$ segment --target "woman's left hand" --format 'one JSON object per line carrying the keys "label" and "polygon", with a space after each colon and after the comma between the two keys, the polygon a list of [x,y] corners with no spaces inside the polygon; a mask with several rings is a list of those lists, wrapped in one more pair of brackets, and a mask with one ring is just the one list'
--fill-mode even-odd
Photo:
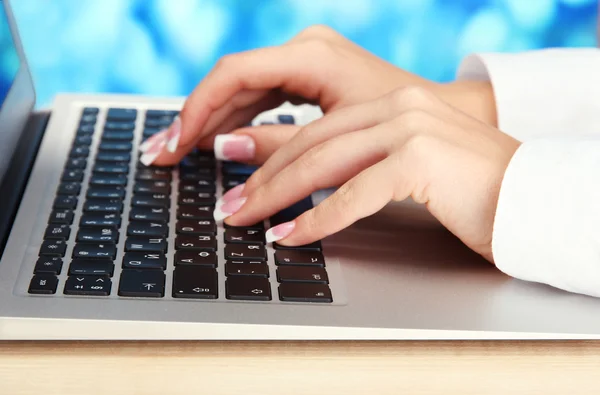
{"label": "woman's left hand", "polygon": [[[422,204],[447,228],[473,250],[493,262],[491,247],[493,223],[501,184],[508,164],[520,143],[508,135],[457,110],[421,88],[408,87],[397,90],[375,100],[334,111],[301,129],[292,139],[273,154],[249,179],[246,184],[230,190],[217,205],[214,218],[235,226],[248,225],[268,217],[320,189],[341,186],[331,196],[290,223],[278,225],[267,232],[268,241],[276,241],[284,245],[301,245],[321,239],[346,227],[358,220],[375,213],[391,201],[400,201],[409,197]],[[369,125],[357,131],[352,125]]]}

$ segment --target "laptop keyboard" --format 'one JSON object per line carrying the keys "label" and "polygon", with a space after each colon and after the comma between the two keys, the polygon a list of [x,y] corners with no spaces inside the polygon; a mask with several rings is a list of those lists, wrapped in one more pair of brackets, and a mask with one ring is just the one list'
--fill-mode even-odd
{"label": "laptop keyboard", "polygon": [[[78,129],[61,178],[28,291],[32,294],[52,295],[59,294],[96,297],[116,296],[126,298],[219,299],[222,286],[227,300],[269,301],[277,299],[283,302],[333,303],[321,242],[295,247],[288,247],[273,243],[274,254],[265,243],[265,223],[261,222],[248,227],[231,227],[225,224],[222,232],[212,218],[218,190],[226,191],[244,182],[255,171],[255,167],[233,162],[217,163],[212,152],[196,150],[188,155],[176,166],[170,168],[145,166],[138,161],[138,151],[134,147],[136,119],[144,116],[143,140],[171,124],[178,111],[113,108],[108,110],[98,146],[92,149],[99,108],[83,108]],[[268,227],[292,220],[313,206],[310,197],[270,217]],[[288,124],[295,122],[292,115],[279,115],[278,122]],[[133,185],[128,189],[129,172],[134,172]],[[92,171],[83,189],[86,171],[90,166]],[[80,206],[83,211],[77,222],[75,212]],[[59,276],[66,269],[67,276]],[[223,188],[217,188],[218,179]]]}

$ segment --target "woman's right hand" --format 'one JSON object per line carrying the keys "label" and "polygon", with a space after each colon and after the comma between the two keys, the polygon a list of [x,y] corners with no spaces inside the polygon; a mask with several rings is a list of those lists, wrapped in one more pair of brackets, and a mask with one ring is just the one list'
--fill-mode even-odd
{"label": "woman's right hand", "polygon": [[[212,149],[216,135],[231,132],[247,124],[260,113],[278,106],[286,101],[314,103],[320,106],[324,113],[375,99],[403,86],[419,86],[427,89],[448,103],[474,117],[492,125],[495,121],[495,106],[490,84],[483,82],[459,82],[448,84],[437,84],[405,71],[379,58],[353,43],[329,28],[316,25],[305,30],[284,45],[253,50],[223,57],[188,97],[178,119],[166,130],[154,136],[143,145],[144,154],[141,159],[145,164],[173,165],[195,147]],[[295,135],[300,127],[292,125],[265,125],[259,127],[238,129],[235,137],[229,140],[229,159],[251,163],[261,164],[276,150]]]}

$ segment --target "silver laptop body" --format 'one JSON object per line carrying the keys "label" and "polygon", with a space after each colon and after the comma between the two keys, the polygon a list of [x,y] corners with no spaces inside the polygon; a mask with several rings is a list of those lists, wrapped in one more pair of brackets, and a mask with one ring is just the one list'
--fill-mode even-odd
{"label": "silver laptop body", "polygon": [[[137,178],[137,148],[147,127],[150,111],[178,111],[184,100],[112,95],[57,95],[50,113],[32,111],[35,100],[34,89],[8,1],[3,1],[5,24],[9,25],[20,62],[0,111],[0,198],[2,203],[1,232],[4,247],[0,263],[0,340],[25,339],[453,339],[571,339],[600,338],[600,300],[562,292],[543,285],[522,282],[508,277],[465,247],[434,220],[421,206],[408,202],[393,205],[322,242],[323,265],[317,267],[328,275],[325,287],[302,288],[315,277],[296,282],[290,289],[308,297],[282,298],[280,271],[285,262],[276,262],[273,246],[266,247],[267,288],[247,288],[243,298],[231,296],[227,283],[233,275],[226,270],[224,228],[217,228],[216,290],[212,298],[200,297],[207,289],[189,284],[202,278],[179,278],[189,282],[185,298],[180,298],[181,287],[175,284],[174,274],[185,262],[176,263],[179,206],[177,188],[183,184],[179,169],[171,175],[166,244],[166,266],[161,271],[164,283],[142,280],[138,296],[125,292],[124,273],[148,273],[123,266]],[[115,228],[120,235],[115,247],[114,270],[110,275],[72,272],[81,223],[88,212],[86,204],[104,136],[110,125],[110,109],[135,110],[132,143],[120,224]],[[71,219],[64,224],[71,232],[63,241],[64,251],[55,255],[49,242],[44,248],[49,257],[62,259],[60,274],[48,274],[38,267],[42,246],[48,235],[49,218],[55,218],[57,193],[85,115],[94,112],[85,166]],[[314,108],[283,107],[260,116],[255,122],[278,120],[278,114],[293,115],[298,123],[306,123],[319,114]],[[216,163],[216,197],[223,192],[225,164]],[[312,196],[315,205],[328,194],[322,191]],[[57,281],[52,292],[48,291],[48,282]],[[160,288],[159,294],[143,294]]]}

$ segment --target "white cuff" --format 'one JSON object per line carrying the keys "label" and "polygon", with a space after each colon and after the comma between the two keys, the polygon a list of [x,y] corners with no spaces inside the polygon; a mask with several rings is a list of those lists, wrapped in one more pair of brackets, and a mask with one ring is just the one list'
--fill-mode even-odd
{"label": "white cuff", "polygon": [[573,135],[579,136],[600,133],[600,50],[593,48],[579,48],[577,49],[552,49],[512,54],[487,54],[471,55],[464,60],[458,71],[458,79],[477,80],[491,80],[496,101],[499,129],[521,141],[525,141],[544,136]]}
{"label": "white cuff", "polygon": [[547,138],[524,143],[518,150],[509,165],[502,185],[494,225],[492,248],[495,261],[498,268],[509,275],[524,280],[545,283],[568,291],[600,297],[600,139]]}

